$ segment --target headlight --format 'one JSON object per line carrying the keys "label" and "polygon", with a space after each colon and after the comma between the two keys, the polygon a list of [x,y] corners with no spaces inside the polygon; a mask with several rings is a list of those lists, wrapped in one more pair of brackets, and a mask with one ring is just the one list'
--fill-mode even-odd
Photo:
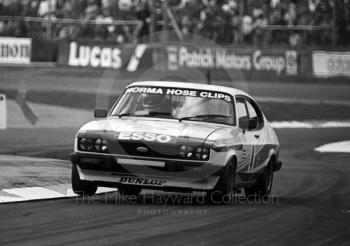
{"label": "headlight", "polygon": [[78,148],[82,150],[86,150],[86,145],[85,147],[86,142],[86,138],[81,138],[81,140],[80,138],[78,142],[79,142]]}
{"label": "headlight", "polygon": [[95,143],[94,145],[96,150],[99,151],[105,152],[107,149],[107,141],[103,139],[97,139],[96,138]]}
{"label": "headlight", "polygon": [[86,139],[85,144],[86,150],[90,151],[91,150],[93,149],[94,145],[93,144],[93,140],[91,139]]}
{"label": "headlight", "polygon": [[197,148],[190,146],[188,146],[184,145],[180,147],[180,156],[186,159],[204,160],[208,160],[209,158],[209,149],[204,147],[197,147]]}
{"label": "headlight", "polygon": [[81,138],[79,139],[78,140],[78,149],[84,151],[89,151],[106,152],[108,149],[108,144],[107,140],[101,139],[82,138]]}

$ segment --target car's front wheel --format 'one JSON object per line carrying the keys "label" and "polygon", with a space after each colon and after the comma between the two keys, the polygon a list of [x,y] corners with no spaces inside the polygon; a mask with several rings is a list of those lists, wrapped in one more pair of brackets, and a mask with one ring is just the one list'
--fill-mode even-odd
{"label": "car's front wheel", "polygon": [[269,195],[272,189],[273,179],[273,163],[270,161],[266,167],[263,173],[263,174],[260,175],[258,179],[253,186],[245,188],[245,194],[247,198],[252,197],[252,196],[257,197],[257,196],[261,198],[263,196]]}
{"label": "car's front wheel", "polygon": [[96,192],[98,187],[95,182],[89,181],[81,180],[79,176],[79,174],[78,169],[76,164],[72,164],[71,180],[73,192],[81,196],[87,195],[90,196],[94,195]]}
{"label": "car's front wheel", "polygon": [[226,202],[225,201],[231,200],[231,195],[233,194],[235,185],[236,167],[236,163],[234,160],[230,160],[226,165],[220,178],[214,189],[208,192],[207,196],[207,200],[211,203],[217,203],[217,204]]}

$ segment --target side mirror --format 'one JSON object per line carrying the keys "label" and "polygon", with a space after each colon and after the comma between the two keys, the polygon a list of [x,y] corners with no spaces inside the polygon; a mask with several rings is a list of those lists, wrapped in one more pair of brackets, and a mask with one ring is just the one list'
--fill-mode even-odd
{"label": "side mirror", "polygon": [[250,119],[247,117],[241,117],[239,120],[239,127],[244,130],[254,129],[258,127],[258,119],[256,118]]}
{"label": "side mirror", "polygon": [[94,117],[97,118],[103,118],[107,117],[108,112],[107,111],[106,109],[95,109],[94,113]]}
{"label": "side mirror", "polygon": [[250,121],[248,117],[242,117],[240,118],[239,119],[239,127],[244,130],[248,129],[249,127],[249,123]]}
{"label": "side mirror", "polygon": [[251,119],[249,120],[249,124],[248,129],[254,129],[258,127],[258,119],[256,118]]}

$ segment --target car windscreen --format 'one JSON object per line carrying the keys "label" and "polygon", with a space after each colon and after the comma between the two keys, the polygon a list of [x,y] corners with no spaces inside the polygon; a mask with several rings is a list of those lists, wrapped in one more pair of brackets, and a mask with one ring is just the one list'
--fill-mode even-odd
{"label": "car windscreen", "polygon": [[126,89],[123,95],[120,99],[117,104],[112,110],[110,116],[114,116],[125,117],[129,116],[140,117],[148,117],[165,118],[182,120],[199,121],[235,125],[235,118],[234,105],[232,96],[224,92],[201,90],[182,88],[158,87],[150,86],[134,86]]}

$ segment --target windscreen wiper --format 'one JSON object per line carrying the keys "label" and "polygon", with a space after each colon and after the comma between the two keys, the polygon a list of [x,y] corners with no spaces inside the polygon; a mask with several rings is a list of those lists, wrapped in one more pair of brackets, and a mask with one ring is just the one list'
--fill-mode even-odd
{"label": "windscreen wiper", "polygon": [[164,115],[171,115],[171,113],[169,112],[162,112],[152,111],[154,112],[149,112],[148,114],[149,116]]}
{"label": "windscreen wiper", "polygon": [[156,112],[149,112],[146,114],[137,114],[123,113],[118,115],[116,115],[120,118],[124,116],[142,117],[152,116],[161,115],[171,115],[171,113],[169,112],[160,112],[154,111]]}
{"label": "windscreen wiper", "polygon": [[198,118],[206,118],[204,117],[212,118],[219,117],[228,119],[232,117],[226,115],[210,114],[204,114],[202,115],[198,115],[185,117],[179,118],[178,119],[180,123],[182,120],[186,120]]}
{"label": "windscreen wiper", "polygon": [[124,113],[117,115],[120,119],[121,118],[124,116],[131,116],[131,114],[129,113]]}

